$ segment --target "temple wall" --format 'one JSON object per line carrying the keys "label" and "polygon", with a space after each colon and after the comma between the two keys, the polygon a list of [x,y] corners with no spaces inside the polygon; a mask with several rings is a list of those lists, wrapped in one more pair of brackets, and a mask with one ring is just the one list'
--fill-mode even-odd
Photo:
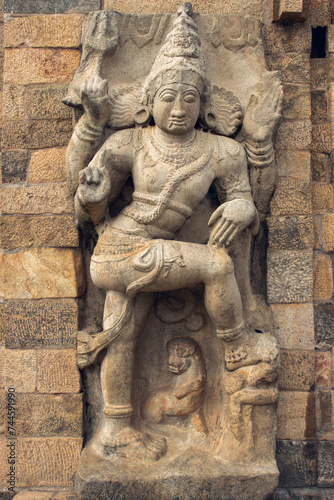
{"label": "temple wall", "polygon": [[[153,0],[5,0],[0,22],[1,117],[2,141],[1,166],[1,261],[2,277],[0,303],[0,499],[12,498],[7,479],[13,477],[15,493],[33,491],[32,496],[20,494],[17,499],[74,499],[73,485],[84,434],[84,412],[80,373],[76,365],[76,334],[79,327],[80,297],[85,291],[85,279],[78,234],[74,221],[74,205],[67,195],[64,170],[65,151],[72,132],[72,114],[61,102],[79,64],[83,23],[89,11],[103,9],[137,13],[176,12],[179,1]],[[334,128],[334,8],[328,0],[312,0],[299,19],[289,24],[272,23],[273,7],[263,0],[193,0],[194,12],[254,15],[264,23],[263,34],[268,68],[282,71],[284,86],[284,110],[276,141],[279,180],[268,219],[267,298],[274,314],[275,332],[281,348],[280,397],[278,407],[277,458],[281,476],[275,499],[298,498],[334,499],[334,380],[332,352],[334,337],[333,263],[334,241],[334,157],[332,151]],[[327,27],[326,58],[311,57],[312,27]],[[15,419],[8,414],[8,394],[15,393]]]}

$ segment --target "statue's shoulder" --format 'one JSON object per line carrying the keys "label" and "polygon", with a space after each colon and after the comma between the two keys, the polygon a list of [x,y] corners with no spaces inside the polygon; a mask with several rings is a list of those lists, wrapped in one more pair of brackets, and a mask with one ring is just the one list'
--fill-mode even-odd
{"label": "statue's shoulder", "polygon": [[119,150],[124,150],[128,149],[129,151],[133,150],[136,146],[137,140],[137,136],[138,134],[136,129],[124,129],[116,132],[109,136],[107,140],[105,141],[106,147],[115,150],[116,153],[118,149]]}
{"label": "statue's shoulder", "polygon": [[237,141],[231,138],[223,136],[217,135],[209,134],[212,138],[215,143],[215,147],[214,152],[215,156],[218,161],[229,160],[243,160],[245,156],[245,151],[243,145]]}

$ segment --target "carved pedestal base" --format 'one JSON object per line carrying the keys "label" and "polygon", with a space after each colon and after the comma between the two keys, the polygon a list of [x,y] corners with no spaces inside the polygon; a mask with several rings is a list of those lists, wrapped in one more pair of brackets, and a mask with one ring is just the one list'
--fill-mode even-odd
{"label": "carved pedestal base", "polygon": [[167,456],[154,463],[127,460],[119,458],[113,461],[99,457],[87,448],[82,455],[76,481],[76,490],[79,500],[107,500],[111,499],[142,500],[183,500],[198,499],[245,500],[254,499],[261,500],[269,498],[278,486],[278,471],[274,461],[263,466],[250,466],[246,464],[242,466],[232,467],[224,464],[223,460],[198,449],[189,449],[185,453],[171,459]]}

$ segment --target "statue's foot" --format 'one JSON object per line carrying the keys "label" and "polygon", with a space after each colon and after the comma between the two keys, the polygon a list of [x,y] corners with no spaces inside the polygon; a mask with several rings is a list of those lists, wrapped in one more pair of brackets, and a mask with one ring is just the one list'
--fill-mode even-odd
{"label": "statue's foot", "polygon": [[127,458],[133,458],[143,460],[158,460],[167,452],[167,443],[165,437],[150,434],[145,432],[139,431],[130,426],[126,426],[117,433],[112,434],[103,426],[93,439],[90,446],[100,455],[105,457],[112,455]]}
{"label": "statue's foot", "polygon": [[232,341],[225,342],[225,359],[226,367],[230,372],[244,366],[255,365],[262,361],[271,364],[277,360],[279,352],[277,341],[272,335],[259,333],[254,331],[245,331],[240,337]]}

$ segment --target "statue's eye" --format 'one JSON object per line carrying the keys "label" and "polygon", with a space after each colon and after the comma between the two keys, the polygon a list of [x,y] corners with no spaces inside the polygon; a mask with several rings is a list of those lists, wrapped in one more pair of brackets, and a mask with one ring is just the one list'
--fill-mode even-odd
{"label": "statue's eye", "polygon": [[161,96],[162,101],[167,102],[173,102],[174,100],[174,95],[169,93],[168,94],[166,93]]}
{"label": "statue's eye", "polygon": [[192,94],[188,95],[187,94],[184,98],[184,101],[187,103],[194,103],[196,101],[196,97]]}

